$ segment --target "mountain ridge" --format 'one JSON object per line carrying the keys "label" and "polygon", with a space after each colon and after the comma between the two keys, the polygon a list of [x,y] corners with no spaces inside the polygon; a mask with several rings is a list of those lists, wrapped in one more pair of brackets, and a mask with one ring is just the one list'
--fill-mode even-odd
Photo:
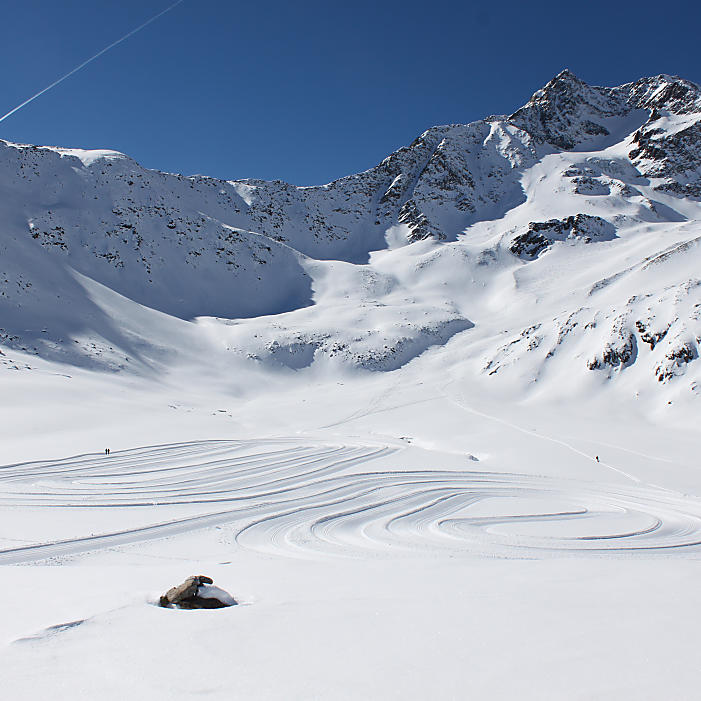
{"label": "mountain ridge", "polygon": [[[616,377],[636,363],[638,345],[659,356],[647,374],[663,385],[681,375],[698,356],[699,330],[693,317],[680,317],[680,300],[696,295],[692,273],[671,268],[655,282],[659,300],[678,288],[668,316],[658,324],[623,297],[613,301],[605,323],[586,311],[585,292],[607,277],[605,297],[627,280],[649,278],[645,261],[691,241],[701,192],[701,89],[676,76],[659,75],[612,88],[591,87],[565,69],[510,116],[491,116],[473,123],[433,127],[368,170],[319,186],[296,187],[282,181],[224,180],[149,171],[119,152],[0,144],[0,184],[2,341],[6,347],[64,362],[122,370],[146,348],[167,348],[174,339],[156,339],[119,315],[132,303],[184,321],[207,317],[240,320],[224,329],[225,345],[255,363],[301,369],[325,359],[371,370],[395,370],[433,347],[464,340],[487,326],[475,299],[493,305],[512,296],[511,288],[536,290],[544,285],[525,272],[552,275],[554,260],[565,270],[573,258],[591,260],[589,276],[573,308],[564,290],[549,289],[554,305],[549,319],[530,319],[532,292],[512,301],[524,311],[509,322],[518,342],[471,359],[486,376],[502,375],[521,365],[538,378],[567,339],[585,369]],[[622,261],[622,268],[611,271],[595,250]],[[530,365],[548,338],[553,345],[534,370]],[[608,331],[588,334],[580,345],[582,327]],[[635,253],[647,235],[649,250]]]}

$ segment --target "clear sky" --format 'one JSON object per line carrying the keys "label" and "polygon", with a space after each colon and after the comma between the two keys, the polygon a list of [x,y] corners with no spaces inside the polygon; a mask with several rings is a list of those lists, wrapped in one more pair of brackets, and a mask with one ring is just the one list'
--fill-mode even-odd
{"label": "clear sky", "polygon": [[[275,0],[253,2],[184,0],[179,6],[1,123],[0,138],[24,143],[118,149],[148,167],[187,174],[201,173],[229,179],[251,177],[282,179],[300,185],[317,184],[370,167],[432,125],[471,121],[491,114],[512,112],[565,66],[591,84],[616,85],[647,75],[670,73],[701,83],[699,35],[701,4],[690,0],[553,2],[471,2],[467,0],[376,0],[283,2]],[[3,9],[1,111],[2,115],[167,6],[170,0],[6,0]]]}

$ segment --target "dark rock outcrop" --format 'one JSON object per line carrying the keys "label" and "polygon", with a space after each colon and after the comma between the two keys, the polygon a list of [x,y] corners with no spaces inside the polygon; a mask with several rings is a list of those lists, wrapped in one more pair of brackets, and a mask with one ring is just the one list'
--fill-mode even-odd
{"label": "dark rock outcrop", "polygon": [[236,605],[236,601],[225,591],[213,586],[213,580],[209,577],[202,575],[188,577],[182,584],[168,590],[164,595],[160,597],[159,603],[160,607],[187,609],[215,609]]}
{"label": "dark rock outcrop", "polygon": [[599,217],[582,214],[578,214],[561,219],[554,219],[543,222],[530,222],[526,232],[515,237],[510,245],[509,250],[519,257],[531,260],[537,257],[555,241],[563,241],[567,239],[577,239],[587,243],[614,239],[616,235],[613,225]]}

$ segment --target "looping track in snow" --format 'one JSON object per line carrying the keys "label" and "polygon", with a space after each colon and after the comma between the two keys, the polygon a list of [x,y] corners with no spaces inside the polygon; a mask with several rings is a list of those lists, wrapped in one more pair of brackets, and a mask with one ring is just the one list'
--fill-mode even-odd
{"label": "looping track in snow", "polygon": [[[311,553],[334,555],[385,553],[485,554],[502,557],[541,557],[561,553],[594,553],[673,552],[701,546],[701,504],[683,495],[652,487],[605,485],[518,474],[432,469],[403,471],[400,448],[376,445],[338,445],[291,439],[268,439],[256,441],[209,441],[140,448],[106,456],[85,455],[62,460],[11,465],[0,468],[0,505],[52,509],[72,508],[124,510],[125,519],[134,508],[160,506],[151,525],[0,550],[0,564],[29,562],[155,539],[213,526],[227,526],[240,547],[288,555]],[[378,471],[367,469],[374,460],[394,455],[393,469]],[[180,506],[188,506],[186,518]]]}

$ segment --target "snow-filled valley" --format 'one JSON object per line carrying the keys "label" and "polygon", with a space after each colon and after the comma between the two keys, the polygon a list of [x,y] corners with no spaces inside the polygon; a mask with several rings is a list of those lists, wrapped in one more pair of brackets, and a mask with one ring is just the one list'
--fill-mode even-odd
{"label": "snow-filled valley", "polygon": [[[515,113],[467,124],[434,127],[368,171],[317,187],[296,187],[280,181],[223,181],[148,171],[121,153],[0,143],[0,380],[1,384],[0,549],[4,597],[0,642],[5,688],[14,698],[77,698],[446,699],[694,699],[699,695],[693,636],[701,622],[695,594],[701,570],[701,482],[698,421],[701,372],[701,88],[676,77],[658,76],[615,88],[593,88],[564,70]],[[212,611],[173,611],[157,606],[161,593],[193,574],[211,575],[240,605]]]}

